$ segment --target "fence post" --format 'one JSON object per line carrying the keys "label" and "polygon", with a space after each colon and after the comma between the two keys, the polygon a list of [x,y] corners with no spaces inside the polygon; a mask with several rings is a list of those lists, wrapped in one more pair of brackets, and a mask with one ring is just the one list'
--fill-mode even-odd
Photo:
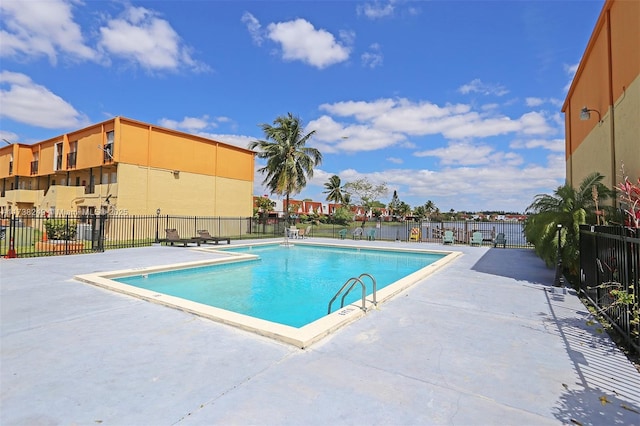
{"label": "fence post", "polygon": [[15,239],[14,241],[15,233],[15,220],[16,222],[15,214],[10,215],[9,230],[9,236],[8,234],[9,247],[6,258],[17,258],[17,254],[15,250]]}

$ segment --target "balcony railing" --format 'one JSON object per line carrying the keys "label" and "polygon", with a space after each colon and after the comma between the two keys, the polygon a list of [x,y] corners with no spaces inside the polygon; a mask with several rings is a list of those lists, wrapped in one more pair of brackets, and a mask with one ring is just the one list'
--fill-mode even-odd
{"label": "balcony railing", "polygon": [[30,171],[31,175],[34,175],[38,173],[38,161],[32,161],[31,164],[31,169]]}
{"label": "balcony railing", "polygon": [[62,168],[63,156],[61,155],[57,155],[56,159],[55,170],[61,170]]}
{"label": "balcony railing", "polygon": [[71,169],[76,167],[76,152],[71,152],[67,154],[67,169]]}

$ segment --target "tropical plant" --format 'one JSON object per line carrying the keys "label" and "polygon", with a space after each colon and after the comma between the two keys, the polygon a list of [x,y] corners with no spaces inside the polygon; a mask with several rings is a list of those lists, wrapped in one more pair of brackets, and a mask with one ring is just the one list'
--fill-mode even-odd
{"label": "tropical plant", "polygon": [[[323,155],[317,149],[305,146],[313,135],[315,130],[305,134],[303,128],[301,120],[290,113],[275,119],[273,125],[267,124],[260,124],[266,139],[251,141],[248,147],[253,150],[258,149],[256,157],[268,160],[265,166],[257,170],[266,175],[263,182],[272,193],[285,197],[285,205],[289,206],[290,196],[300,192],[306,186],[307,180],[313,177],[313,168],[321,164]],[[285,208],[285,223],[289,224],[289,211]]]}
{"label": "tropical plant", "polygon": [[332,214],[332,219],[335,224],[344,225],[346,225],[351,222],[353,218],[353,214],[346,208],[345,207],[341,207],[337,209],[336,209],[333,215]]}
{"label": "tropical plant", "polygon": [[269,212],[273,210],[275,203],[268,198],[269,197],[264,196],[257,199],[256,204],[257,213],[259,213],[264,223],[266,223],[266,219],[269,217]]}
{"label": "tropical plant", "polygon": [[404,219],[407,216],[411,214],[411,206],[406,203],[402,200],[397,207],[396,211],[398,215],[399,216]]}
{"label": "tropical plant", "polygon": [[327,201],[332,202],[340,205],[343,201],[343,197],[341,181],[338,175],[334,175],[330,177],[329,181],[324,184],[326,191],[323,191],[323,193],[327,194],[326,199]]}
{"label": "tropical plant", "polygon": [[429,200],[424,204],[424,208],[426,213],[426,217],[430,219],[431,218],[431,214],[435,212],[436,211],[436,207],[433,201]]}
{"label": "tropical plant", "polygon": [[47,219],[44,223],[45,229],[49,240],[71,240],[75,239],[77,230],[77,225],[76,221],[68,221],[64,219]]}
{"label": "tropical plant", "polygon": [[529,215],[524,224],[524,232],[528,241],[534,245],[537,255],[542,258],[549,267],[557,263],[558,244],[561,249],[560,255],[562,260],[563,267],[570,281],[575,282],[578,276],[579,262],[579,225],[596,222],[596,209],[593,195],[595,186],[600,201],[608,199],[611,192],[602,183],[604,176],[596,172],[585,177],[577,190],[566,184],[555,189],[554,195],[538,194],[526,211]]}
{"label": "tropical plant", "polygon": [[427,216],[427,212],[426,211],[425,206],[418,206],[413,209],[413,216],[421,220],[425,218]]}
{"label": "tropical plant", "polygon": [[637,184],[633,184],[625,172],[623,164],[622,167],[622,172],[623,182],[619,183],[616,187],[621,208],[625,215],[624,222],[627,227],[637,230],[640,228],[640,176],[637,180]]}

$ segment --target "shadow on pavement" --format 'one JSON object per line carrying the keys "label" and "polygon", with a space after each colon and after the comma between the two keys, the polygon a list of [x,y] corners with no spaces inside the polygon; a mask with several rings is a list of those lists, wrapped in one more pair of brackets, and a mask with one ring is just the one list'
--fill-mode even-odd
{"label": "shadow on pavement", "polygon": [[552,285],[554,277],[554,270],[545,267],[543,261],[537,257],[534,251],[529,249],[513,249],[491,248],[479,259],[471,269],[478,272],[510,278],[522,281],[527,281],[534,284],[547,285]]}
{"label": "shadow on pavement", "polygon": [[594,321],[587,311],[570,312],[561,303],[562,296],[547,293],[547,299],[554,323],[563,341],[567,353],[579,380],[573,383],[560,383],[564,389],[553,411],[555,416],[565,424],[592,425],[640,425],[640,376],[636,374],[635,369],[622,353],[616,349],[615,343],[608,338],[601,325]]}

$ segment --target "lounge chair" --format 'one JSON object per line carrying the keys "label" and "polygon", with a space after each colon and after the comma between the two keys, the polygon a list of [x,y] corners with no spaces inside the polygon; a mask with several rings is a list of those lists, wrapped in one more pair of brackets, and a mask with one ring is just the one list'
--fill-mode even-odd
{"label": "lounge chair", "polygon": [[342,230],[338,231],[338,235],[340,239],[345,239],[347,233],[347,229],[340,229]]}
{"label": "lounge chair", "polygon": [[312,226],[308,226],[304,229],[299,229],[298,233],[298,237],[301,238],[307,238],[311,231]]}
{"label": "lounge chair", "polygon": [[420,228],[415,227],[410,230],[409,241],[414,241],[419,242],[421,239],[421,232]]}
{"label": "lounge chair", "polygon": [[168,243],[172,246],[175,244],[181,244],[185,247],[191,243],[195,243],[200,247],[202,239],[198,237],[185,238],[181,238],[179,234],[176,229],[165,229],[166,234],[166,238],[158,240],[161,243]]}
{"label": "lounge chair", "polygon": [[443,244],[453,244],[454,242],[454,232],[449,230],[444,232],[443,240]]}
{"label": "lounge chair", "polygon": [[493,247],[497,247],[498,245],[502,245],[504,249],[505,247],[506,249],[506,241],[505,234],[503,233],[498,233],[496,237],[493,241]]}
{"label": "lounge chair", "polygon": [[198,230],[197,232],[199,237],[203,243],[214,242],[217,246],[220,241],[226,241],[228,245],[229,243],[230,245],[230,238],[228,237],[219,237],[211,236],[208,230]]}
{"label": "lounge chair", "polygon": [[363,234],[363,230],[361,227],[357,227],[352,233],[352,237],[354,240],[357,239],[362,239]]}
{"label": "lounge chair", "polygon": [[472,246],[475,245],[482,246],[483,239],[483,235],[482,232],[476,231],[477,232],[473,232],[472,237],[470,241],[470,245]]}
{"label": "lounge chair", "polygon": [[368,230],[367,235],[367,240],[375,240],[376,233],[376,229],[374,228],[372,228]]}

